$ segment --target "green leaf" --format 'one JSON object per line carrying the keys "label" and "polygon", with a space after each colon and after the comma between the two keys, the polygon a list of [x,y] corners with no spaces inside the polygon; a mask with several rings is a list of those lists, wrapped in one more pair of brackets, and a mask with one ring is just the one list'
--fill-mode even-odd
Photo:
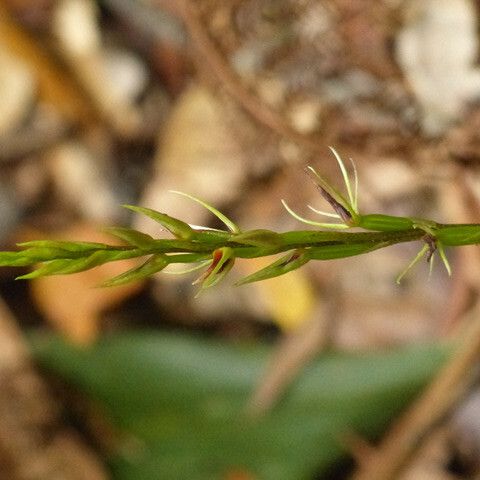
{"label": "green leaf", "polygon": [[105,232],[114,236],[124,241],[129,244],[142,249],[149,249],[154,247],[156,242],[154,238],[147,234],[133,229],[122,227],[109,227],[104,229]]}
{"label": "green leaf", "polygon": [[238,285],[242,285],[272,278],[283,275],[300,267],[307,263],[311,259],[303,252],[295,251],[287,254],[268,266],[242,279],[235,284]]}
{"label": "green leaf", "polygon": [[122,205],[126,208],[133,211],[144,214],[159,223],[169,231],[177,238],[185,240],[191,239],[194,234],[194,230],[187,223],[163,213],[148,208],[129,205]]}
{"label": "green leaf", "polygon": [[444,362],[450,350],[444,345],[416,345],[385,353],[342,354],[336,353],[323,354],[302,372],[278,405],[266,416],[256,419],[246,417],[244,408],[253,390],[262,377],[273,350],[264,347],[231,345],[211,340],[154,332],[114,334],[89,347],[76,348],[56,337],[35,336],[32,340],[34,354],[42,366],[57,374],[101,406],[101,410],[126,437],[109,459],[115,480],[180,480],[208,480],[224,478],[232,471],[243,471],[260,480],[308,480],[325,475],[329,468],[347,454],[342,439],[348,433],[355,432],[368,438],[378,435],[413,398]]}
{"label": "green leaf", "polygon": [[131,269],[102,283],[102,286],[107,287],[118,286],[137,280],[143,279],[152,275],[164,269],[169,263],[168,258],[163,255],[154,255],[145,262],[139,266]]}

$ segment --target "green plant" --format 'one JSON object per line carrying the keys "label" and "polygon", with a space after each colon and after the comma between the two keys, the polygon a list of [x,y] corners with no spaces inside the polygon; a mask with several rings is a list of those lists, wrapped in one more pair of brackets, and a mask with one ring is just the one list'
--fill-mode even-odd
{"label": "green plant", "polygon": [[[358,255],[403,242],[419,241],[423,244],[419,252],[397,279],[398,282],[424,256],[432,267],[434,256],[438,253],[450,275],[451,271],[444,250],[445,246],[459,246],[480,243],[480,224],[443,224],[424,219],[376,214],[360,214],[358,208],[358,181],[356,169],[352,161],[354,176],[353,185],[343,162],[337,152],[332,148],[342,174],[346,188],[346,196],[309,166],[306,171],[314,181],[323,197],[333,209],[334,213],[324,212],[310,208],[319,214],[336,218],[340,223],[323,223],[304,218],[296,213],[282,200],[287,211],[301,222],[324,229],[322,230],[276,232],[264,229],[243,231],[232,221],[216,209],[199,199],[181,192],[172,192],[188,197],[204,206],[225,224],[227,230],[221,230],[191,226],[183,221],[147,208],[125,205],[129,209],[148,216],[159,223],[173,235],[173,239],[156,239],[146,234],[129,228],[113,227],[105,230],[122,241],[124,245],[110,245],[99,243],[44,240],[31,241],[18,244],[21,250],[0,252],[0,266],[20,266],[39,265],[35,270],[17,278],[30,279],[48,275],[69,274],[89,269],[108,262],[129,258],[146,257],[145,262],[105,282],[103,286],[115,286],[146,277],[165,269],[168,265],[178,263],[194,265],[181,273],[205,269],[194,283],[200,285],[200,290],[214,286],[225,277],[233,266],[236,258],[253,258],[285,253],[270,265],[240,280],[237,285],[258,281],[281,275],[300,267],[313,260],[328,260]],[[353,228],[362,230],[353,232],[339,231]]]}
{"label": "green plant", "polygon": [[384,352],[323,352],[298,374],[283,397],[267,415],[253,417],[244,410],[252,391],[263,376],[264,368],[275,347],[247,342],[228,343],[222,340],[172,332],[135,330],[110,333],[91,345],[78,347],[53,334],[38,333],[29,337],[34,358],[41,366],[87,397],[90,405],[96,405],[116,433],[110,440],[107,458],[115,480],[205,480],[233,478],[253,478],[265,480],[302,480],[328,477],[329,468],[349,453],[347,440],[353,431],[367,440],[378,436],[402,409],[406,407],[452,354],[452,344],[417,344]]}

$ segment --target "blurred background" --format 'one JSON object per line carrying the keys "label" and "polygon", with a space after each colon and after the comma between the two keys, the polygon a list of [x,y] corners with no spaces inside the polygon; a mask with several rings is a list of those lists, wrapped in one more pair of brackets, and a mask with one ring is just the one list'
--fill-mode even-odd
{"label": "blurred background", "polygon": [[[210,212],[168,192],[173,189],[198,196],[230,215],[243,229],[264,228],[280,231],[305,228],[282,208],[281,198],[302,215],[316,219],[306,205],[327,209],[302,169],[310,164],[340,185],[341,176],[328,146],[333,145],[344,159],[354,158],[359,174],[360,211],[429,218],[444,223],[480,222],[480,133],[479,3],[467,0],[355,0],[0,0],[0,249],[14,249],[17,242],[43,238],[112,242],[101,227],[115,225],[131,226],[159,237],[165,235],[152,220],[134,216],[120,205],[135,204],[159,210],[195,225],[220,226]],[[110,289],[94,287],[129,267],[120,261],[80,274],[14,282],[24,268],[0,270],[0,480],[190,479],[194,480],[455,479],[480,478],[480,395],[475,388],[475,361],[457,374],[457,398],[440,408],[445,391],[427,400],[425,412],[437,412],[432,421],[408,413],[451,356],[452,342],[479,317],[480,259],[477,246],[448,251],[454,274],[450,279],[438,261],[431,275],[423,262],[397,285],[394,280],[416,254],[420,246],[406,244],[354,258],[311,264],[286,276],[236,288],[234,282],[266,265],[267,259],[241,260],[223,283],[195,298],[194,276],[157,275],[150,280]],[[415,435],[403,437],[394,427],[401,417]],[[390,473],[371,473],[378,465],[390,467]],[[382,439],[390,440],[394,449],[381,450]]]}

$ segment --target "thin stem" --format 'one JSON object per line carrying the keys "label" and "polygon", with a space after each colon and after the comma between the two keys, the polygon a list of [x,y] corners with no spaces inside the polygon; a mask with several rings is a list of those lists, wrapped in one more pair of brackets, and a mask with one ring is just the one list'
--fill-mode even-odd
{"label": "thin stem", "polygon": [[392,480],[396,478],[431,430],[440,423],[478,378],[476,366],[478,364],[480,348],[480,313],[478,303],[471,315],[466,332],[461,336],[459,344],[452,358],[418,399],[395,423],[387,435],[365,464],[353,475],[352,480]]}

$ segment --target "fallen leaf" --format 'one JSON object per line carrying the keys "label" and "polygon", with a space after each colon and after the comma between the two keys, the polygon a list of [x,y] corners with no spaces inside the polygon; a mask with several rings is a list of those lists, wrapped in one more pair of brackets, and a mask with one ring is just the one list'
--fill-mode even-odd
{"label": "fallen leaf", "polygon": [[136,447],[121,442],[109,460],[116,480],[178,479],[203,480],[223,478],[233,471],[249,474],[261,480],[295,480],[317,478],[348,453],[340,438],[351,430],[368,438],[379,434],[399,411],[406,406],[442,364],[449,350],[441,345],[417,345],[386,353],[341,354],[332,352],[321,356],[301,373],[289,391],[269,414],[255,419],[246,415],[244,408],[249,395],[263,368],[270,350],[262,346],[233,345],[200,338],[147,331],[113,335],[88,348],[77,349],[55,337],[33,337],[33,348],[39,362],[99,403],[112,421],[128,435],[136,437]]}

